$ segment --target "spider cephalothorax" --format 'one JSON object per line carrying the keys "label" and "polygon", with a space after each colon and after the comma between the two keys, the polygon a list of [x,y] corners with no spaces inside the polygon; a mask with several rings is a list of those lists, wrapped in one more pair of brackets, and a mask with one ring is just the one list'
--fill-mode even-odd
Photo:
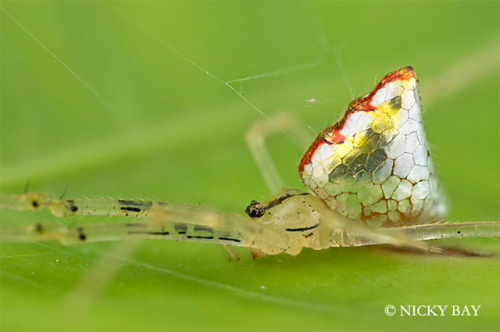
{"label": "spider cephalothorax", "polygon": [[440,193],[429,154],[422,119],[416,77],[411,67],[405,67],[387,75],[380,81],[372,92],[353,101],[342,118],[321,132],[305,153],[299,165],[299,172],[305,185],[321,198],[332,208],[349,218],[384,224],[407,224],[444,217],[445,209],[443,197]]}

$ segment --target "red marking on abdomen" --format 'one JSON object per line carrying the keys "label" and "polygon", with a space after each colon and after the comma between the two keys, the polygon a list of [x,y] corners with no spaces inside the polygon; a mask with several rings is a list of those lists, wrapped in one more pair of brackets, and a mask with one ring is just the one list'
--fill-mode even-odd
{"label": "red marking on abdomen", "polygon": [[346,138],[344,135],[340,134],[340,129],[335,129],[329,136],[325,137],[325,140],[334,144],[340,144],[344,143]]}
{"label": "red marking on abdomen", "polygon": [[305,165],[309,164],[311,161],[312,155],[321,144],[328,144],[323,141],[321,137],[321,133],[313,142],[304,154],[300,162],[298,167],[300,176],[302,177],[303,172]]}
{"label": "red marking on abdomen", "polygon": [[345,142],[346,137],[340,133],[341,128],[339,128],[338,123],[334,125],[326,128],[316,137],[316,138],[307,150],[303,156],[299,164],[299,172],[301,177],[305,166],[311,162],[312,156],[319,146],[323,144],[341,144]]}
{"label": "red marking on abdomen", "polygon": [[344,143],[346,137],[340,133],[347,119],[352,113],[361,111],[365,112],[374,111],[378,109],[371,105],[372,98],[376,93],[388,83],[400,80],[408,80],[412,78],[416,78],[412,68],[413,67],[407,66],[386,75],[367,96],[359,98],[350,103],[343,117],[336,123],[326,128],[319,134],[303,156],[299,164],[299,171],[301,178],[305,166],[311,162],[312,155],[321,144],[340,144]]}

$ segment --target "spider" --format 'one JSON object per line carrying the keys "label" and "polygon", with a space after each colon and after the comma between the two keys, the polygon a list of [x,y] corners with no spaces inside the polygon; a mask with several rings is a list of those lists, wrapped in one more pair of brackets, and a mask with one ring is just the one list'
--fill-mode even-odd
{"label": "spider", "polygon": [[[386,75],[371,92],[351,102],[342,118],[322,131],[311,144],[300,161],[298,169],[303,182],[310,190],[284,188],[268,201],[262,202],[254,200],[245,208],[246,216],[225,213],[214,209],[164,202],[105,199],[62,199],[48,193],[0,194],[0,208],[28,211],[46,208],[57,217],[88,215],[128,216],[147,220],[126,223],[112,222],[79,226],[40,222],[26,227],[5,226],[0,230],[2,239],[38,241],[53,239],[69,244],[137,238],[144,239],[166,239],[215,243],[225,245],[247,247],[254,258],[282,253],[298,255],[304,247],[319,250],[326,248],[386,244],[398,247],[408,247],[426,251],[437,251],[441,249],[427,244],[424,240],[448,238],[500,236],[500,222],[472,222],[454,223],[440,222],[446,215],[445,200],[437,181],[428,149],[423,125],[416,77],[411,67],[405,67]],[[246,137],[267,182],[273,182],[274,171],[263,145],[265,131],[257,127]]]}

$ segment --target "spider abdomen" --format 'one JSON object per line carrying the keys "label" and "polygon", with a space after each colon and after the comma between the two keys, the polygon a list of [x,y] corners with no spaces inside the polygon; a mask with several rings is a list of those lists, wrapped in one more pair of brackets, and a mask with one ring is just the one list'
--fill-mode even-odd
{"label": "spider abdomen", "polygon": [[406,67],[387,75],[375,88],[372,92],[353,101],[340,121],[328,127],[319,135],[306,152],[299,165],[299,169],[303,182],[332,208],[347,217],[387,225],[417,223],[442,217],[446,211],[443,197],[440,192],[428,150],[422,119],[416,78],[411,67]]}

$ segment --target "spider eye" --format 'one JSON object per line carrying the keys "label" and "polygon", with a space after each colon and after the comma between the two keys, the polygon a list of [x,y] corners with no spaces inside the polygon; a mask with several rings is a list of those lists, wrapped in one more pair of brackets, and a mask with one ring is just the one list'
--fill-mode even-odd
{"label": "spider eye", "polygon": [[265,212],[265,210],[261,203],[255,200],[252,200],[245,210],[246,214],[251,217],[254,218],[259,218],[263,216]]}

